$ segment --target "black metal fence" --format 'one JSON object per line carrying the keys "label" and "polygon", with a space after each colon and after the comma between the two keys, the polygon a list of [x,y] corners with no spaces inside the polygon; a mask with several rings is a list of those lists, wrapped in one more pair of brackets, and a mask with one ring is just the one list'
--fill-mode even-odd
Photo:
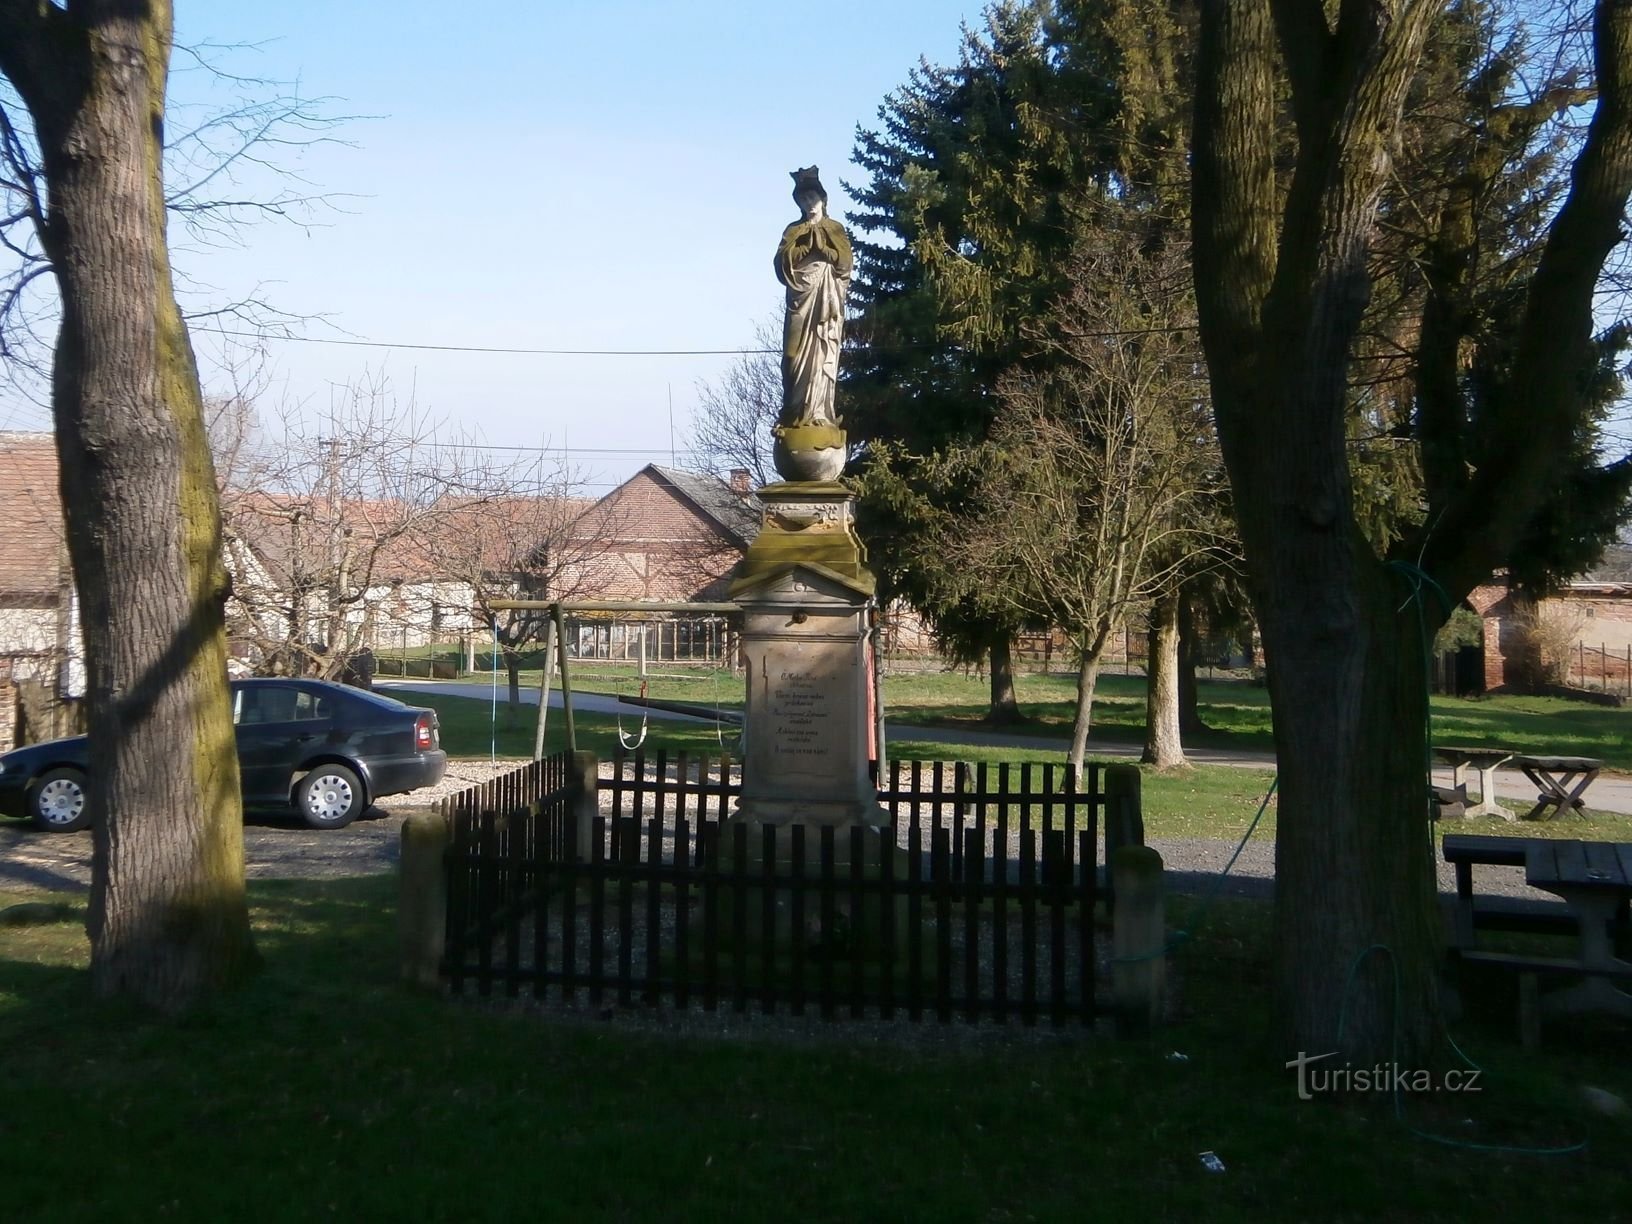
{"label": "black metal fence", "polygon": [[895,762],[878,798],[890,822],[873,828],[773,826],[725,821],[739,789],[729,757],[620,756],[594,789],[582,784],[590,772],[559,756],[448,800],[446,976],[453,990],[600,1005],[673,1004],[856,1017],[1084,1021],[1095,1015],[1097,839],[1103,796],[1098,769],[1089,769],[1083,790],[1066,790],[1064,770],[1051,766]]}

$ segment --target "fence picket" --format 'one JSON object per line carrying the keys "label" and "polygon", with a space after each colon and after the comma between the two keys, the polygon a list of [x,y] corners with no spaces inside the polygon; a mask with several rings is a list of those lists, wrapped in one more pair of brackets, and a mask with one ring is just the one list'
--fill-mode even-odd
{"label": "fence picket", "polygon": [[593,869],[589,876],[590,932],[589,963],[589,997],[592,1006],[600,1006],[604,994],[603,953],[605,901],[607,821],[602,816],[596,816],[592,822],[591,864]]}
{"label": "fence picket", "polygon": [[1083,865],[1077,884],[1079,963],[1079,990],[1078,1009],[1084,1024],[1092,1024],[1095,1004],[1095,974],[1096,958],[1094,942],[1094,914],[1097,896],[1097,873],[1095,869],[1097,831],[1092,826],[1080,833],[1079,862]]}
{"label": "fence picket", "polygon": [[648,822],[646,871],[643,886],[646,897],[646,919],[645,928],[646,950],[645,984],[641,999],[649,1006],[655,1006],[658,1000],[659,981],[661,976],[662,886],[659,881],[663,860],[662,854],[663,826],[660,818],[655,818]]}
{"label": "fence picket", "polygon": [[1022,937],[1021,1013],[1024,1024],[1034,1025],[1037,1017],[1036,978],[1036,840],[1034,832],[1028,828],[1020,831],[1020,884]]}
{"label": "fence picket", "polygon": [[950,911],[951,877],[950,832],[938,825],[931,831],[931,885],[934,904],[936,933],[935,967],[936,985],[936,1014],[942,1022],[950,1021],[951,1015],[951,921]]}
{"label": "fence picket", "polygon": [[862,1018],[865,1008],[864,951],[868,943],[865,920],[865,904],[863,898],[864,866],[866,841],[864,829],[858,825],[849,829],[849,916],[848,925],[850,976],[849,1002],[851,1018]]}
{"label": "fence picket", "polygon": [[706,862],[703,877],[703,901],[704,907],[703,924],[703,1001],[705,1009],[712,1012],[718,1007],[718,986],[717,975],[719,944],[718,915],[717,916],[721,850],[717,824],[710,827],[707,837]]}
{"label": "fence picket", "polygon": [[963,860],[964,959],[965,963],[964,999],[966,1020],[974,1024],[980,1017],[979,969],[980,965],[980,913],[984,864],[982,827],[977,825],[966,830]]}
{"label": "fence picket", "polygon": [[733,879],[731,890],[732,912],[730,938],[732,946],[732,1007],[738,1013],[746,1012],[748,995],[746,951],[747,938],[748,862],[748,827],[744,821],[731,823]]}
{"label": "fence picket", "polygon": [[[684,1008],[689,1004],[691,985],[689,933],[690,921],[690,873],[680,872],[675,880],[675,997],[677,1006]],[[677,820],[675,838],[676,855],[684,854],[684,847],[690,846],[690,830],[688,820],[682,816]]]}
{"label": "fence picket", "polygon": [[879,988],[879,1005],[881,1018],[888,1020],[893,1019],[895,1010],[895,910],[896,890],[895,863],[897,852],[894,838],[889,830],[878,829],[874,839],[877,849],[880,885],[879,904],[882,926],[880,933],[881,969]]}
{"label": "fence picket", "polygon": [[795,1015],[803,1015],[805,1008],[805,975],[804,970],[806,935],[805,910],[804,901],[807,890],[804,885],[808,878],[806,870],[807,831],[805,825],[789,825],[791,874],[790,885],[791,1003]]}
{"label": "fence picket", "polygon": [[760,935],[761,991],[762,1012],[768,1015],[774,1013],[777,995],[774,972],[776,958],[771,952],[777,941],[776,909],[777,895],[777,841],[778,827],[767,823],[761,826],[761,899],[762,905]]}

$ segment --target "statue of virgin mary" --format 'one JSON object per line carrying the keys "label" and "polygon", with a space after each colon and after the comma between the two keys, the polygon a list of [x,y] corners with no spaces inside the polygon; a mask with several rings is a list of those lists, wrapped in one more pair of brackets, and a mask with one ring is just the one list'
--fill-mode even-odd
{"label": "statue of virgin mary", "polygon": [[[817,166],[792,171],[794,198],[803,216],[785,228],[774,259],[778,279],[787,288],[782,366],[783,398],[779,422],[781,431],[823,426],[836,432],[840,424],[834,406],[839,355],[842,341],[845,306],[853,265],[851,246],[843,227],[826,214],[827,196],[820,180]],[[842,469],[843,441],[838,442],[839,463]]]}

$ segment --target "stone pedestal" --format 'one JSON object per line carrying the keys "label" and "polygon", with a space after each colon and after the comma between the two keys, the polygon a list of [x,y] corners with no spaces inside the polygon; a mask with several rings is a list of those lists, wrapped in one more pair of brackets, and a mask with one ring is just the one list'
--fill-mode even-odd
{"label": "stone pedestal", "polygon": [[[869,690],[872,680],[865,649],[875,584],[854,527],[853,495],[839,482],[776,483],[758,491],[764,510],[762,527],[737,571],[729,594],[743,609],[742,649],[747,672],[741,795],[721,834],[718,853],[728,854],[736,826],[746,824],[750,879],[757,879],[764,868],[762,826],[806,826],[803,875],[812,880],[820,875],[822,827],[834,828],[834,871],[839,893],[832,903],[839,928],[824,935],[810,925],[817,912],[807,907],[804,930],[795,930],[787,887],[779,887],[768,909],[759,884],[746,885],[742,910],[747,927],[726,937],[745,942],[753,955],[780,958],[798,941],[808,957],[866,958],[881,935],[882,910],[871,895],[850,913],[851,829],[890,826],[869,774]],[[778,830],[776,874],[785,878],[791,867],[791,833]],[[870,840],[864,871],[877,873],[877,840]]]}
{"label": "stone pedestal", "polygon": [[767,486],[758,493],[764,508],[763,526],[738,570],[730,595],[743,609],[743,649],[747,678],[741,801],[732,819],[777,824],[880,826],[889,823],[868,774],[868,691],[871,680],[864,649],[874,584],[854,529],[852,494],[836,482],[791,482]]}

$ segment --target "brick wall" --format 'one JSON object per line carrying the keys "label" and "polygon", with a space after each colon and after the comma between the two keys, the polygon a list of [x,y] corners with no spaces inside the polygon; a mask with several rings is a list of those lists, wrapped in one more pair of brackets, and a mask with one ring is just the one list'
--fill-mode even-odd
{"label": "brick wall", "polygon": [[1485,690],[1495,689],[1507,683],[1507,660],[1509,651],[1517,652],[1516,634],[1509,621],[1513,607],[1511,593],[1505,583],[1490,583],[1474,588],[1465,601],[1482,619],[1482,643]]}
{"label": "brick wall", "polygon": [[[1607,588],[1600,590],[1575,588],[1544,602],[1544,614],[1565,618],[1574,628],[1577,644],[1571,659],[1571,682],[1605,687],[1632,686],[1632,676],[1628,675],[1628,652],[1632,650],[1632,592]],[[1474,589],[1466,601],[1482,617],[1485,688],[1489,690],[1517,681],[1517,673],[1510,664],[1518,658],[1520,646],[1513,596],[1504,583],[1493,582]]]}

